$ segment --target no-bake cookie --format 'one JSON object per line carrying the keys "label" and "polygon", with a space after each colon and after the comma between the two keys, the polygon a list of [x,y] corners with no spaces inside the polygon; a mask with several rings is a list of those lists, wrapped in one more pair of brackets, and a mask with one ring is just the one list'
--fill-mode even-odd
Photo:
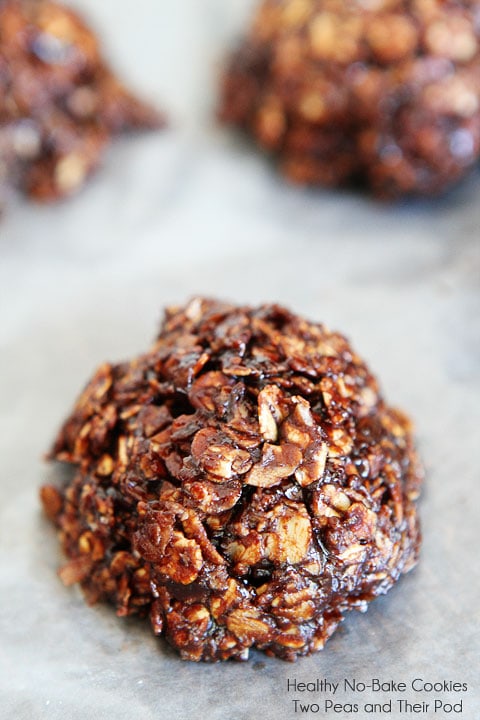
{"label": "no-bake cookie", "polygon": [[434,195],[443,192],[470,170],[480,156],[480,7],[478,1],[438,0],[264,0],[258,10],[250,32],[231,60],[223,81],[220,117],[249,131],[261,146],[277,155],[282,171],[296,182],[332,186],[350,184],[368,186],[378,197],[393,198],[409,194]]}
{"label": "no-bake cookie", "polygon": [[112,136],[130,129],[159,127],[162,123],[161,117],[153,108],[138,100],[122,85],[103,60],[97,39],[78,15],[69,9],[49,0],[0,0],[0,183],[16,186],[30,196],[43,201],[54,200],[70,194],[79,188],[99,162],[104,148]]}
{"label": "no-bake cookie", "polygon": [[59,528],[60,541],[69,560],[59,573],[65,584],[80,583],[89,602],[109,601],[120,616],[136,614],[149,617],[155,634],[164,635],[186,660],[247,659],[251,646],[288,660],[320,650],[350,608],[365,610],[370,600],[386,592],[417,560],[420,536],[416,505],[422,474],[413,443],[410,421],[403,414],[386,404],[369,369],[342,335],[295,315],[280,306],[240,307],[196,297],[184,307],[168,308],[159,335],[150,350],[129,362],[102,365],[83,391],[57,437],[50,457],[74,465],[75,471],[61,488],[49,483],[40,492],[46,512]]}

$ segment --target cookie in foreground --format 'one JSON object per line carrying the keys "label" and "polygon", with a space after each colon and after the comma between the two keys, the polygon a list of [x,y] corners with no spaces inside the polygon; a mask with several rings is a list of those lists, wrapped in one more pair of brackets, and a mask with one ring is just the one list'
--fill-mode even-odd
{"label": "cookie in foreground", "polygon": [[295,182],[328,186],[362,185],[383,199],[412,195],[437,195],[447,190],[472,168],[480,157],[480,31],[477,2],[442,0],[262,0],[249,33],[231,59],[223,80],[220,117],[249,131],[260,145],[278,157],[282,172]]}
{"label": "cookie in foreground", "polygon": [[62,546],[69,560],[59,573],[65,585],[80,583],[89,602],[110,601],[120,616],[136,614],[149,617],[155,633],[165,636],[185,660],[247,659],[251,646],[288,660],[320,650],[349,609],[364,610],[373,598],[386,592],[417,560],[421,534],[415,505],[423,475],[414,447],[409,419],[386,404],[369,369],[342,335],[297,316],[279,306],[241,307],[196,297],[185,306],[167,309],[158,338],[147,352],[126,363],[101,365],[82,393],[58,435],[49,457],[74,465],[75,470],[63,487],[43,486],[41,495],[45,510],[58,527]]}
{"label": "cookie in foreground", "polygon": [[140,101],[123,86],[104,61],[97,39],[77,13],[52,0],[1,0],[0,5],[0,183],[15,186],[31,197],[41,201],[52,201],[71,194],[80,188],[99,163],[104,149],[113,136],[131,129],[158,128],[164,121],[152,107]]}

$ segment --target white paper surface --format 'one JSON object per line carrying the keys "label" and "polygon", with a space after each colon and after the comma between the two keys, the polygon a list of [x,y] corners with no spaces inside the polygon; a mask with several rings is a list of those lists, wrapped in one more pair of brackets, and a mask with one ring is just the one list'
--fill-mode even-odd
{"label": "white paper surface", "polygon": [[[0,617],[0,717],[18,720],[133,720],[243,720],[312,717],[480,718],[478,541],[480,390],[479,274],[480,180],[478,173],[443,200],[386,206],[354,194],[294,189],[277,177],[271,164],[233,132],[217,127],[212,117],[219,61],[246,19],[250,3],[228,0],[103,0],[78,0],[75,5],[84,10],[103,36],[113,65],[135,86],[165,109],[172,119],[169,130],[115,142],[94,180],[78,197],[54,207],[40,207],[16,200],[0,224],[0,446],[2,459],[0,513],[1,610]],[[428,471],[421,503],[424,543],[420,565],[385,597],[373,603],[366,615],[351,614],[321,654],[290,664],[254,653],[247,664],[200,665],[183,662],[140,621],[117,619],[109,606],[87,607],[79,590],[63,588],[55,573],[61,557],[53,528],[42,518],[36,493],[49,471],[40,460],[78,392],[99,362],[126,358],[145,349],[156,332],[162,307],[201,293],[252,304],[273,300],[346,333],[377,374],[389,401],[405,409],[416,420],[419,446]],[[287,679],[308,682],[321,678],[343,683],[344,679],[467,682],[467,693],[404,693],[409,702],[463,701],[462,713],[406,713],[368,714],[362,704],[401,698],[398,693],[335,693],[335,701],[360,703],[357,714],[323,712],[330,693],[287,692]],[[294,698],[322,710],[295,711]]]}

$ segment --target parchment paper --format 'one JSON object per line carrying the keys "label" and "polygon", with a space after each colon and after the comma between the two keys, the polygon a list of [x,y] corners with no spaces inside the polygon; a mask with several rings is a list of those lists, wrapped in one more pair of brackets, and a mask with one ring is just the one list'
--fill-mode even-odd
{"label": "parchment paper", "polygon": [[[125,78],[169,112],[171,124],[165,132],[117,141],[91,185],[73,200],[53,207],[40,207],[15,199],[0,223],[0,446],[1,450],[0,507],[1,599],[0,628],[0,717],[17,720],[167,720],[274,720],[302,717],[377,718],[480,718],[478,545],[480,389],[479,290],[480,178],[478,172],[443,200],[385,206],[353,193],[301,190],[280,180],[269,162],[233,132],[217,127],[212,116],[219,61],[246,21],[251,2],[227,0],[102,0],[78,0],[77,4],[103,35],[110,59]],[[416,421],[418,442],[428,475],[420,506],[424,537],[421,561],[387,596],[374,602],[366,614],[351,614],[321,654],[290,664],[253,652],[249,662],[206,665],[183,662],[161,641],[154,639],[146,623],[116,618],[110,607],[87,607],[79,590],[63,588],[55,573],[62,560],[53,528],[41,516],[36,493],[49,472],[41,458],[78,392],[99,362],[126,358],[145,349],[156,332],[162,307],[201,293],[248,303],[277,301],[345,333],[378,375],[388,400],[407,411]],[[344,680],[407,683],[406,692],[345,691]],[[411,682],[466,682],[466,692],[413,692]],[[287,680],[308,683],[322,680],[339,683],[338,691],[287,690]],[[358,712],[324,710],[327,701],[359,704]],[[402,712],[398,700],[431,704],[425,712]],[[460,712],[433,711],[434,699],[463,705]],[[382,703],[384,712],[367,713],[367,702]]]}

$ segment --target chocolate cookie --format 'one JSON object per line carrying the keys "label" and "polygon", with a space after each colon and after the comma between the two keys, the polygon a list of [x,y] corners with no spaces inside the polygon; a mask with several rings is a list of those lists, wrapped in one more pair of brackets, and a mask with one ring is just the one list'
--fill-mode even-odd
{"label": "chocolate cookie", "polygon": [[122,85],[104,62],[96,38],[75,12],[49,0],[0,0],[0,181],[17,186],[28,195],[43,201],[55,200],[76,191],[99,163],[103,149],[113,135],[135,128],[156,128],[162,124],[161,117],[154,109],[139,101]]}
{"label": "chocolate cookie", "polygon": [[250,131],[260,145],[278,156],[282,172],[296,182],[331,186],[351,184],[368,186],[376,196],[391,198],[410,194],[433,195],[443,192],[464,175],[477,162],[480,152],[480,27],[478,2],[451,0],[283,0],[263,0],[248,36],[232,58],[224,78],[220,117]]}
{"label": "chocolate cookie", "polygon": [[415,504],[422,476],[407,417],[384,402],[374,377],[343,336],[301,318],[276,305],[244,308],[197,298],[184,307],[168,309],[159,336],[149,351],[127,363],[102,365],[82,393],[57,438],[50,457],[73,465],[76,471],[62,488],[47,484],[41,492],[45,510],[59,528],[62,547],[70,559],[59,573],[65,584],[81,583],[89,602],[109,601],[120,615],[149,615],[155,634],[164,635],[186,660],[246,659],[251,646],[288,660],[320,650],[350,608],[365,610],[369,601],[388,590],[417,560],[420,536]]}

